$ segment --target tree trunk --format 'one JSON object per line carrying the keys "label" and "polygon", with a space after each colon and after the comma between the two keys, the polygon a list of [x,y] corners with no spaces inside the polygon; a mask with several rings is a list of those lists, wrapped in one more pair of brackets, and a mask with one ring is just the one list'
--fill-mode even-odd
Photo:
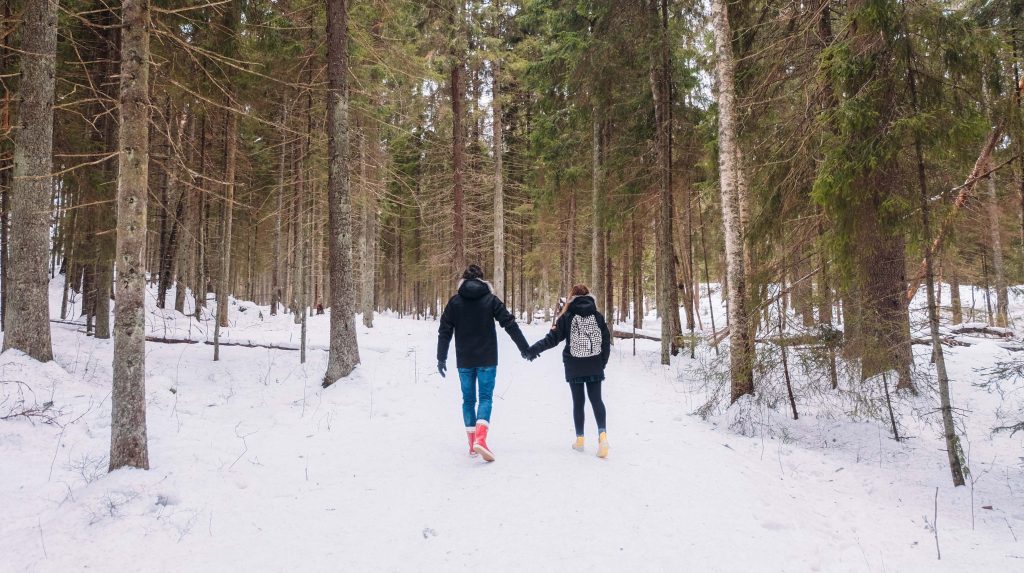
{"label": "tree trunk", "polygon": [[[9,246],[10,196],[12,180],[12,157],[6,140],[0,151],[0,331],[5,331],[9,282]],[[7,82],[3,82],[3,106],[0,112],[0,133],[10,134],[11,130],[11,91]],[[12,51],[6,42],[0,42],[0,71],[5,75],[14,73]],[[4,25],[2,32],[4,38],[11,38],[16,25],[11,10],[11,0],[5,0],[3,9]],[[62,303],[62,319],[65,315],[67,298],[66,293]],[[65,286],[72,276],[68,268]]]}
{"label": "tree trunk", "polygon": [[348,70],[347,35],[347,0],[327,0],[328,96],[328,207],[330,222],[330,300],[331,306],[330,329],[330,347],[327,370],[323,382],[324,388],[350,374],[359,362],[359,357],[353,313],[354,287],[352,283],[351,254],[352,242],[350,224],[351,211],[348,173],[349,135],[347,79]]}
{"label": "tree trunk", "polygon": [[672,168],[671,69],[669,65],[667,27],[667,0],[661,0],[662,16],[658,16],[654,2],[650,5],[658,39],[657,50],[650,74],[650,81],[655,110],[660,209],[657,227],[658,239],[656,246],[658,306],[662,321],[661,334],[661,364],[670,364],[670,357],[678,352],[677,335],[681,334],[675,262],[673,222],[674,212],[672,193],[673,187]]}
{"label": "tree trunk", "polygon": [[370,178],[364,182],[365,192],[365,198],[363,210],[363,232],[364,240],[362,256],[362,289],[363,323],[365,327],[372,328],[374,319],[376,282],[378,218],[375,185],[383,185],[383,179],[382,175],[383,161],[381,150],[380,133],[376,123],[372,123],[371,127],[367,131],[367,136],[372,147],[365,155],[372,164]]}
{"label": "tree trunk", "polygon": [[[195,249],[194,273],[195,280],[193,285],[194,313],[197,320],[202,320],[202,310],[205,306],[207,293],[206,256],[206,249],[205,244],[207,236],[206,229],[207,213],[206,182],[205,177],[199,177],[199,188],[194,191],[196,202],[196,211],[194,223]],[[206,173],[206,113],[204,112],[201,121],[200,129],[199,162],[199,170],[201,174]]]}
{"label": "tree trunk", "polygon": [[[279,160],[277,193],[274,226],[274,239],[272,261],[272,275],[270,315],[274,316],[278,314],[278,305],[282,303],[281,272],[282,226],[282,216],[285,191],[286,163],[288,144],[288,134],[286,129],[281,129],[281,146]],[[286,94],[282,98],[282,114],[281,118],[282,126],[286,126],[288,117],[287,100]]]}
{"label": "tree trunk", "polygon": [[[452,162],[453,190],[453,271],[460,272],[466,265],[464,226],[464,195],[463,184],[465,157],[463,125],[464,105],[462,87],[462,70],[464,63],[464,57],[457,45],[458,40],[454,40],[451,58],[450,82],[452,117]],[[461,28],[461,1],[450,11],[450,21],[453,37],[457,37]]]}
{"label": "tree trunk", "polygon": [[234,198],[237,160],[238,117],[236,113],[228,111],[228,117],[226,135],[225,164],[225,195],[223,211],[223,234],[221,240],[221,267],[218,281],[217,304],[217,312],[218,324],[222,327],[228,327],[228,299],[232,291],[231,277],[232,261],[232,239],[234,207]]}
{"label": "tree trunk", "polygon": [[956,262],[951,255],[946,261],[946,265],[949,271],[951,292],[950,295],[950,301],[952,316],[952,324],[961,324],[963,321],[962,302],[961,304],[959,273]]}
{"label": "tree trunk", "polygon": [[598,310],[607,313],[606,302],[602,299],[605,287],[605,246],[603,238],[604,233],[602,188],[603,181],[601,125],[598,106],[594,103],[592,110],[592,206],[593,214],[591,256],[591,278],[590,291],[598,305]]}
{"label": "tree trunk", "polygon": [[113,356],[113,373],[111,442],[109,465],[111,471],[126,466],[149,469],[146,423],[145,369],[145,254],[147,231],[146,217],[149,152],[149,42],[150,8],[148,0],[124,0],[122,4],[122,38],[120,88],[120,118],[117,199],[117,302]]}
{"label": "tree trunk", "polygon": [[747,324],[744,258],[744,245],[741,216],[738,177],[742,172],[742,165],[737,165],[740,158],[736,139],[737,115],[734,84],[735,68],[731,44],[732,34],[729,22],[726,0],[712,0],[712,15],[716,58],[717,97],[719,108],[719,166],[723,223],[725,240],[728,289],[728,312],[730,328],[731,398],[734,402],[741,397],[754,392],[752,369],[751,343],[748,330],[740,327]]}
{"label": "tree trunk", "polygon": [[[567,296],[570,289],[576,282],[576,269],[575,265],[576,247],[576,230],[577,208],[576,193],[574,188],[570,187],[568,191],[568,213],[565,231],[566,240],[563,249],[562,283],[559,292],[559,296]],[[556,193],[561,190],[560,179],[556,177]]]}
{"label": "tree trunk", "polygon": [[506,300],[505,285],[505,274],[506,270],[505,253],[505,223],[503,161],[504,145],[502,117],[502,107],[500,85],[500,61],[496,57],[493,64],[492,98],[494,157],[495,188],[494,203],[494,251],[493,285],[498,298]]}
{"label": "tree trunk", "polygon": [[[991,173],[988,177],[988,200],[987,204],[992,252],[992,269],[994,273],[994,280],[996,291],[996,297],[995,326],[1006,327],[1008,323],[1008,293],[1001,237],[1000,212],[995,173]],[[994,163],[990,158],[989,165],[990,169],[994,169]]]}
{"label": "tree trunk", "polygon": [[[195,271],[195,251],[197,212],[198,202],[195,189],[195,178],[191,168],[186,170],[182,195],[182,199],[184,203],[184,217],[180,223],[183,230],[179,242],[179,250],[182,254],[178,264],[176,283],[175,310],[184,314],[185,310],[185,301],[189,285],[194,284],[193,278]],[[189,106],[182,111],[180,136],[184,137],[185,128],[188,128],[188,144],[187,165],[194,165],[196,136],[195,138],[196,120],[195,115]]]}
{"label": "tree trunk", "polygon": [[[933,355],[938,381],[941,411],[949,463],[953,481],[955,486],[965,485],[962,463],[962,452],[952,416],[948,375],[946,370],[939,326],[939,312],[936,304],[931,238],[929,198],[923,153],[920,137],[915,135],[914,141],[922,218],[922,226],[929,325],[931,334]],[[918,104],[915,75],[911,67],[908,71],[908,81],[914,112],[918,113]],[[908,60],[913,61],[909,40],[907,39]],[[900,259],[900,264],[905,265],[905,259]]]}
{"label": "tree trunk", "polygon": [[11,196],[11,230],[7,328],[2,349],[17,349],[42,363],[53,359],[49,321],[47,261],[49,254],[50,201],[52,190],[52,150],[56,39],[57,35],[57,2],[49,0],[28,0],[23,16],[22,47],[22,74],[19,92],[19,128],[15,135],[13,186]]}
{"label": "tree trunk", "polygon": [[645,313],[643,283],[643,257],[644,253],[642,232],[641,227],[636,224],[636,213],[634,212],[631,217],[632,234],[632,251],[633,305],[633,322],[634,328],[642,329]]}

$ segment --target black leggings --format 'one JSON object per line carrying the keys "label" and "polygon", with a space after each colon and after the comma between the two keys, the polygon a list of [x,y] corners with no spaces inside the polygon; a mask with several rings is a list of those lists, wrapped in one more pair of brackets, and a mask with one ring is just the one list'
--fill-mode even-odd
{"label": "black leggings", "polygon": [[578,383],[569,383],[572,392],[573,406],[573,415],[576,433],[577,437],[584,435],[584,424],[585,418],[584,409],[585,405],[584,386],[589,397],[594,413],[599,431],[605,431],[606,425],[606,410],[601,395],[601,380],[596,382]]}

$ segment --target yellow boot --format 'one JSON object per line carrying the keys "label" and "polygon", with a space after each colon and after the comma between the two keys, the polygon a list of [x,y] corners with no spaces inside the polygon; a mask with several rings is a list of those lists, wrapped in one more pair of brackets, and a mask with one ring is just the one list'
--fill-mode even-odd
{"label": "yellow boot", "polygon": [[584,436],[577,436],[576,440],[572,447],[575,450],[579,452],[584,452]]}
{"label": "yellow boot", "polygon": [[606,432],[601,432],[599,438],[599,447],[597,455],[600,458],[606,458],[609,450],[609,446],[607,437]]}

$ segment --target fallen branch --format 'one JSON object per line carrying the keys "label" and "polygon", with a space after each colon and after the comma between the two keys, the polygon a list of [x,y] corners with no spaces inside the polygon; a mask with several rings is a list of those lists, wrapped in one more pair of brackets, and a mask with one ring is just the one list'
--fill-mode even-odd
{"label": "fallen branch", "polygon": [[31,422],[38,420],[48,424],[56,424],[63,412],[54,408],[52,400],[39,403],[31,386],[21,381],[14,381],[0,380],[0,421],[11,420],[22,417]]}

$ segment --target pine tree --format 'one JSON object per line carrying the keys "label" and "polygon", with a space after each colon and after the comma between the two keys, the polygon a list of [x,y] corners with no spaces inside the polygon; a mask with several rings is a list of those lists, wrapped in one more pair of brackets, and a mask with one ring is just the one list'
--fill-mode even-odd
{"label": "pine tree", "polygon": [[330,300],[331,310],[330,333],[330,351],[323,386],[328,387],[339,379],[349,375],[359,362],[359,356],[353,312],[355,298],[351,257],[352,241],[350,223],[351,209],[347,163],[349,155],[349,133],[347,81],[348,69],[348,9],[346,0],[328,0],[327,9],[328,85],[327,113],[328,145],[328,197],[330,224]]}
{"label": "pine tree", "polygon": [[124,0],[122,4],[122,34],[120,88],[120,118],[117,197],[117,302],[114,331],[111,443],[109,465],[111,471],[126,466],[149,470],[146,420],[145,369],[145,279],[148,189],[149,137],[150,6],[148,0]]}
{"label": "pine tree", "polygon": [[52,176],[53,114],[58,0],[28,0],[24,11],[21,52],[22,79],[19,88],[19,128],[15,137],[10,213],[11,220],[9,265],[4,266],[7,276],[5,287],[6,301],[5,332],[3,349],[17,349],[37,360],[45,362],[53,359],[49,322],[47,265],[49,244],[50,213],[43,206],[51,204]]}

